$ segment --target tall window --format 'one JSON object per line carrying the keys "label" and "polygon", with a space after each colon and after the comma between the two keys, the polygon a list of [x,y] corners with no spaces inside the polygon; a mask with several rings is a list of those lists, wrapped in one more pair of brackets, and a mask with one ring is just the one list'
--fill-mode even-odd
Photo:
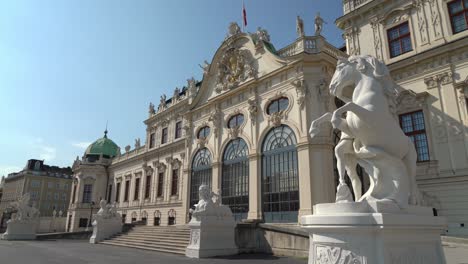
{"label": "tall window", "polygon": [[157,197],[162,197],[163,195],[163,190],[164,176],[164,172],[160,172],[158,175],[158,180],[157,193]]}
{"label": "tall window", "polygon": [[136,178],[135,181],[134,197],[134,200],[138,200],[139,198],[140,182],[140,178]]}
{"label": "tall window", "polygon": [[173,169],[172,172],[171,189],[171,196],[178,195],[178,184],[179,170],[177,169]]}
{"label": "tall window", "polygon": [[126,180],[125,184],[124,197],[124,201],[128,201],[129,199],[129,192],[130,184],[130,180]]}
{"label": "tall window", "polygon": [[199,131],[197,135],[197,138],[202,139],[207,138],[210,133],[210,127],[206,126],[204,127],[202,127]]}
{"label": "tall window", "polygon": [[168,139],[168,128],[166,127],[167,128],[163,128],[162,131],[161,144],[163,144],[167,143]]}
{"label": "tall window", "polygon": [[227,128],[232,128],[239,127],[244,121],[244,115],[242,114],[238,114],[233,116],[229,119],[227,126],[229,127]]}
{"label": "tall window", "polygon": [[288,98],[284,97],[282,97],[275,100],[274,100],[268,105],[267,110],[267,114],[271,114],[282,111],[286,110],[288,108],[289,102]]}
{"label": "tall window", "polygon": [[154,147],[155,145],[155,133],[151,133],[150,135],[149,146],[150,149]]}
{"label": "tall window", "polygon": [[176,123],[175,130],[175,139],[177,139],[181,137],[182,135],[182,121],[180,121]]}
{"label": "tall window", "polygon": [[449,14],[453,33],[454,34],[467,30],[468,26],[468,1],[466,0],[454,0],[456,1],[449,2],[448,5]]}
{"label": "tall window", "polygon": [[212,160],[210,151],[206,148],[198,150],[193,159],[192,164],[191,178],[190,191],[190,207],[193,207],[198,201],[199,196],[198,194],[200,185],[205,184],[211,188],[212,176],[212,168],[211,166]]}
{"label": "tall window", "polygon": [[116,186],[116,194],[115,201],[118,202],[119,202],[120,198],[120,192],[121,186],[121,182],[118,182]]}
{"label": "tall window", "polygon": [[91,203],[92,199],[92,184],[85,184],[84,187],[83,192],[83,196],[82,203]]}
{"label": "tall window", "polygon": [[426,133],[425,129],[424,116],[422,111],[417,111],[411,113],[403,114],[399,116],[400,121],[400,125],[404,133],[412,140],[415,145],[418,157],[417,161],[420,162],[429,160],[429,153]]}
{"label": "tall window", "polygon": [[151,183],[151,179],[152,175],[148,175],[146,176],[145,191],[145,199],[149,198],[150,196]]}
{"label": "tall window", "polygon": [[249,183],[248,179],[249,175],[248,147],[244,140],[240,138],[238,138],[229,142],[223,154],[222,175],[221,191],[222,203],[230,207],[235,219],[238,220],[246,219],[249,208],[249,201],[248,196]]}
{"label": "tall window", "polygon": [[398,56],[407,52],[412,51],[411,36],[409,29],[408,21],[406,22],[387,30],[387,33],[391,58]]}
{"label": "tall window", "polygon": [[297,222],[299,206],[299,188],[298,163],[296,145],[296,137],[290,127],[282,125],[270,130],[264,140],[262,148],[262,200],[264,216],[266,222]]}

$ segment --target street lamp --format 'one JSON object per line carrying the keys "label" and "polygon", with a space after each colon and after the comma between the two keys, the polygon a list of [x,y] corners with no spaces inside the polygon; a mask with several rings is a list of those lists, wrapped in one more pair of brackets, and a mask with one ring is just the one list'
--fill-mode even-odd
{"label": "street lamp", "polygon": [[87,226],[86,227],[85,231],[89,231],[89,227],[90,227],[92,223],[91,220],[92,222],[92,217],[93,207],[95,204],[95,203],[93,200],[90,204],[90,215]]}

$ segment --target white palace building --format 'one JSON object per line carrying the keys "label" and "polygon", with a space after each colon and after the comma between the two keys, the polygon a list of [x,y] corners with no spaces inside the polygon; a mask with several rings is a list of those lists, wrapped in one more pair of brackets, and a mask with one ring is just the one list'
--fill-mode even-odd
{"label": "white palace building", "polygon": [[[328,43],[317,28],[315,36],[304,36],[302,20],[297,18],[298,38],[286,47],[276,50],[266,30],[260,28],[254,33],[242,33],[236,23],[231,23],[227,36],[212,58],[211,63],[205,62],[203,80],[188,79],[186,87],[172,91],[172,97],[162,96],[158,107],[150,104],[146,127],[145,145],[136,140],[134,148],[127,146],[124,152],[106,134],[88,147],[82,158],[75,161],[73,166],[74,178],[67,222],[67,231],[79,231],[86,228],[101,199],[116,203],[125,222],[141,221],[149,225],[185,225],[190,219],[190,209],[198,200],[198,187],[203,183],[211,186],[213,192],[221,194],[223,204],[229,205],[238,221],[263,221],[269,223],[297,223],[300,216],[312,214],[313,205],[325,202],[333,202],[335,198],[336,178],[333,148],[340,136],[329,126],[324,128],[318,136],[311,139],[307,133],[311,121],[336,107],[339,102],[329,94],[328,88],[338,57],[347,57],[346,53]],[[468,169],[467,105],[468,87],[468,0],[422,0],[344,0],[344,15],[335,22],[343,29],[348,54],[370,54],[382,60],[389,66],[393,77],[402,88],[398,100],[399,119],[404,132],[414,140],[418,154],[418,172],[417,179],[427,205],[433,207],[435,213],[446,216],[449,221],[449,233],[468,234]],[[368,183],[365,173],[360,169],[364,190]]]}

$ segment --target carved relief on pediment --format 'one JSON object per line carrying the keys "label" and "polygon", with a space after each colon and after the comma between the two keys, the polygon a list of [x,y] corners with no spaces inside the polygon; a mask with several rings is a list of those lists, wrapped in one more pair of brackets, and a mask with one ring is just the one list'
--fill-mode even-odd
{"label": "carved relief on pediment", "polygon": [[252,56],[248,50],[243,50],[236,48],[228,48],[224,53],[221,58],[217,65],[217,71],[218,71],[215,90],[218,93],[232,89],[236,87],[241,83],[245,81],[250,78],[256,78],[257,73],[257,69],[253,66],[253,60]]}

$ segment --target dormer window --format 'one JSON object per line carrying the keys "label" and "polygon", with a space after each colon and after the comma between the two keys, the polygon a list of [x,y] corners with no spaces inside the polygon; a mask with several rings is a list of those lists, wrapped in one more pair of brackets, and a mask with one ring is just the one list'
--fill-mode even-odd
{"label": "dormer window", "polygon": [[411,36],[409,29],[408,21],[392,28],[388,29],[387,33],[390,52],[390,57],[392,58],[408,52],[412,51]]}
{"label": "dormer window", "polygon": [[210,132],[210,127],[206,126],[205,126],[201,128],[198,133],[197,136],[198,139],[205,139],[209,136]]}
{"label": "dormer window", "polygon": [[274,100],[268,105],[267,110],[267,114],[271,115],[272,114],[277,112],[284,111],[288,108],[289,102],[288,98],[284,97],[282,97],[275,100]]}

